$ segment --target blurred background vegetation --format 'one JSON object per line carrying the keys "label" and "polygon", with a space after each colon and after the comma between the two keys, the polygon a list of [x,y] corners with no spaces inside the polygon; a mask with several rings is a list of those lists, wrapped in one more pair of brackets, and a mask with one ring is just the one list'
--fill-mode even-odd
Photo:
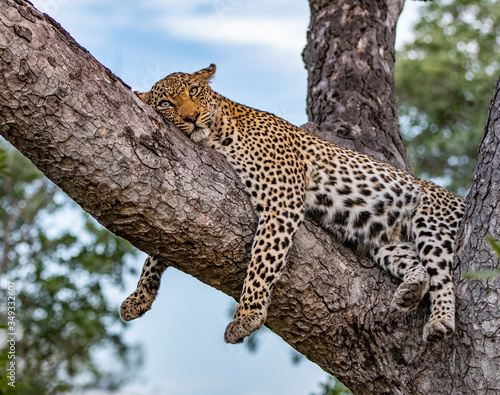
{"label": "blurred background vegetation", "polygon": [[434,0],[422,8],[420,20],[414,28],[415,39],[397,53],[396,70],[396,87],[402,132],[413,169],[418,177],[435,181],[461,196],[466,196],[472,181],[472,175],[477,162],[477,150],[483,134],[489,106],[500,71],[500,3],[495,0]]}
{"label": "blurred background vegetation", "polygon": [[[8,388],[9,394],[57,394],[79,389],[95,388],[115,390],[131,378],[141,363],[140,346],[127,344],[123,339],[124,325],[119,318],[117,307],[119,301],[113,301],[113,291],[123,286],[128,273],[132,271],[125,258],[134,254],[134,249],[129,243],[112,235],[81,210],[25,158],[4,141],[0,141],[0,273],[2,280],[0,287],[0,300],[7,301],[7,281],[16,284],[16,310],[23,314],[16,314],[16,376],[23,379],[16,381],[15,389],[9,388],[5,369],[0,372],[0,393]],[[5,347],[0,352],[0,365],[3,369],[8,361]],[[7,323],[5,302],[0,308],[0,323]],[[81,224],[72,222],[73,212],[80,212]]]}
{"label": "blurred background vegetation", "polygon": [[[77,207],[28,161],[6,143],[0,140],[0,277],[17,284],[17,308],[24,313],[16,316],[18,333],[16,356],[17,374],[23,377],[22,383],[9,393],[30,394],[56,394],[78,389],[95,388],[117,390],[126,383],[141,364],[141,347],[124,342],[124,326],[119,318],[116,306],[122,301],[113,299],[113,290],[122,289],[127,276],[132,272],[131,266],[123,263],[134,254],[134,249],[126,242],[113,236],[80,210],[82,226],[62,227],[57,224]],[[472,1],[460,0],[435,0],[422,7],[420,20],[415,27],[415,40],[397,52],[396,87],[402,131],[416,176],[434,181],[465,197],[472,180],[472,174],[477,161],[477,149],[483,133],[489,105],[500,70],[500,4],[495,0]],[[349,394],[348,390],[333,378],[328,378],[317,395]],[[4,369],[0,374],[0,394],[8,386]],[[7,361],[7,348],[0,349],[0,371]],[[0,282],[0,300],[6,300],[6,281]],[[0,323],[6,323],[6,304],[0,305]],[[248,342],[254,350],[258,348],[258,336]],[[113,363],[98,363],[100,358]],[[107,366],[113,366],[112,370],[102,370]],[[294,356],[291,360],[300,361],[300,357]]]}

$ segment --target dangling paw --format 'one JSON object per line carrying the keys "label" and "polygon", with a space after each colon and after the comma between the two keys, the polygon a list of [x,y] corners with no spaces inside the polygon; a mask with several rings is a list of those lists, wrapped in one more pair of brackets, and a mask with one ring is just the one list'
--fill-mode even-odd
{"label": "dangling paw", "polygon": [[130,321],[137,318],[141,316],[146,312],[151,309],[152,304],[155,299],[157,293],[155,289],[152,293],[143,288],[137,288],[135,292],[128,297],[122,304],[120,308],[120,316],[123,321]]}
{"label": "dangling paw", "polygon": [[267,315],[259,311],[254,311],[236,319],[227,326],[224,336],[225,342],[228,343],[234,344],[243,342],[243,339],[261,327],[265,321]]}
{"label": "dangling paw", "polygon": [[149,256],[144,263],[140,278],[136,289],[122,304],[120,308],[120,315],[123,321],[129,321],[137,318],[141,316],[147,311],[151,309],[151,306],[155,299],[159,288],[162,274],[168,266],[163,262],[154,257]]}
{"label": "dangling paw", "polygon": [[414,310],[422,299],[428,290],[429,286],[428,281],[419,281],[415,279],[406,281],[400,284],[393,297],[392,304],[399,310],[404,312],[408,312]]}
{"label": "dangling paw", "polygon": [[430,320],[424,328],[423,337],[424,341],[429,342],[433,342],[440,341],[444,339],[453,333],[455,329],[455,324],[454,319],[450,317],[447,317],[432,319],[432,316]]}
{"label": "dangling paw", "polygon": [[427,292],[429,288],[429,276],[426,270],[421,266],[417,266],[409,271],[405,276],[405,281],[400,284],[394,295],[392,303],[398,310],[406,312],[414,310]]}

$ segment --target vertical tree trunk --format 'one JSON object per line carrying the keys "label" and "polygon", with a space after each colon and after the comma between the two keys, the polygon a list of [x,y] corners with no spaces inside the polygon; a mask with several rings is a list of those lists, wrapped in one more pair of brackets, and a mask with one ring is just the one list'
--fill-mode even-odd
{"label": "vertical tree trunk", "polygon": [[[457,292],[457,320],[461,328],[459,340],[465,350],[455,358],[454,388],[465,393],[473,393],[496,394],[500,393],[500,276],[489,280],[460,280]],[[457,268],[456,273],[458,277],[469,271],[477,271],[500,268],[500,261],[484,238],[488,234],[500,241],[500,80],[498,80],[491,104],[484,137],[479,148],[478,165],[474,173],[474,181],[468,196],[466,210],[457,244],[456,259]]]}
{"label": "vertical tree trunk", "polygon": [[[318,0],[310,0],[311,18],[308,36],[308,42],[303,54],[303,58],[308,72],[308,88],[307,111],[311,124],[304,125],[305,128],[341,145],[370,155],[398,167],[409,171],[410,167],[400,132],[394,85],[395,39],[397,22],[405,0],[374,1],[370,0],[340,0],[336,1]],[[319,131],[314,124],[324,129]]]}

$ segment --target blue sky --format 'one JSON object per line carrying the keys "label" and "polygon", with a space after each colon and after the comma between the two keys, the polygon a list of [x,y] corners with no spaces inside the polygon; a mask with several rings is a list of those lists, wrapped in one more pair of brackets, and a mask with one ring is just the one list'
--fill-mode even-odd
{"label": "blue sky", "polygon": [[[176,71],[192,72],[216,62],[218,69],[212,86],[215,90],[233,100],[274,113],[298,125],[307,122],[305,107],[307,76],[301,57],[309,21],[309,8],[306,0],[245,1],[241,0],[192,0],[188,1],[150,0],[139,1],[121,0],[32,0],[36,7],[52,16],[83,46],[135,90],[144,91],[166,75]],[[228,311],[231,305],[231,298],[174,269],[168,269],[163,279],[159,295],[150,312],[129,324],[128,340],[144,344],[145,364],[136,381],[118,393],[126,395],[268,395],[277,394],[302,395],[320,391],[318,383],[325,380],[327,374],[314,364],[304,359],[299,365],[291,365],[291,347],[269,331],[262,334],[258,353],[252,354],[242,345],[228,345],[223,342],[224,328],[230,321]],[[398,29],[398,45],[411,37],[411,25],[422,2],[407,2]],[[112,295],[118,309],[120,302],[135,288],[135,279],[125,293]],[[143,258],[133,263],[140,270]]]}

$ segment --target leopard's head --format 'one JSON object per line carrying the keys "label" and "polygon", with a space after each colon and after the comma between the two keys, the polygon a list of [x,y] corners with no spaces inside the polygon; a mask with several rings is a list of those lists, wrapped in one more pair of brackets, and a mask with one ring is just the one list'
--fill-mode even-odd
{"label": "leopard's head", "polygon": [[194,140],[200,140],[200,134],[206,137],[207,133],[214,123],[215,119],[217,104],[212,90],[209,85],[209,83],[215,72],[216,68],[215,64],[211,64],[210,66],[191,74],[183,73],[174,73],[169,75],[155,84],[149,92],[139,94],[139,97],[145,102],[153,107],[166,120],[171,122],[187,135]]}

